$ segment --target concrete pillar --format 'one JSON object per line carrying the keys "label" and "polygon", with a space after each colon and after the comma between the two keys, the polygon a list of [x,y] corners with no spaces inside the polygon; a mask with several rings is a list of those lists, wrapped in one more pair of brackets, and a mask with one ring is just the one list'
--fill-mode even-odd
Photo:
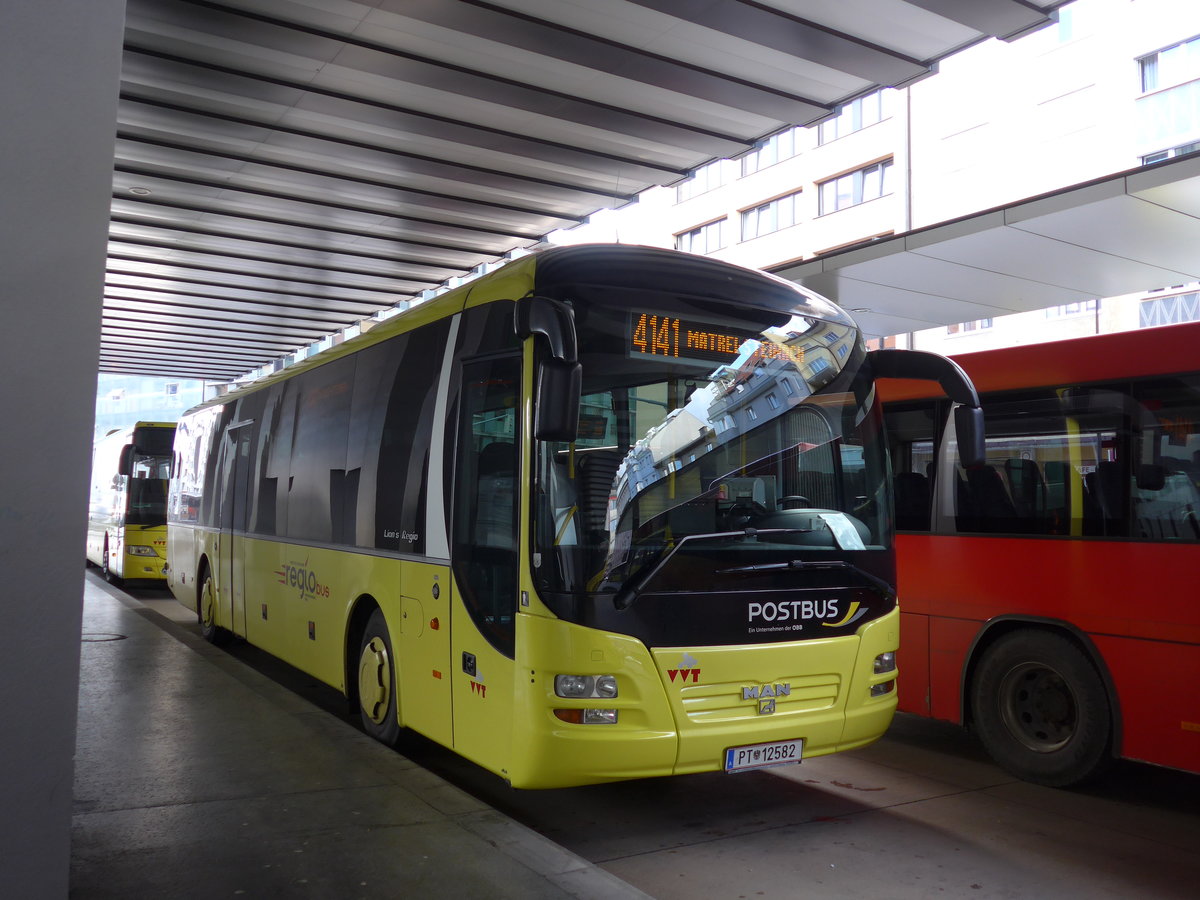
{"label": "concrete pillar", "polygon": [[0,881],[5,896],[50,898],[67,896],[87,492],[115,121],[125,0],[5,0],[0,42],[0,575],[2,580],[0,674]]}

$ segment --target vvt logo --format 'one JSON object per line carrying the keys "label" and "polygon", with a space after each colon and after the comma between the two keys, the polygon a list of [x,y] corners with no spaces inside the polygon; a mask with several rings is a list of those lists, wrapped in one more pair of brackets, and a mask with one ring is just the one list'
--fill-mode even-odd
{"label": "vvt logo", "polygon": [[698,683],[700,675],[699,662],[689,654],[684,654],[679,666],[675,668],[670,668],[666,670],[671,683],[678,679],[681,683],[686,683],[690,680],[693,683]]}

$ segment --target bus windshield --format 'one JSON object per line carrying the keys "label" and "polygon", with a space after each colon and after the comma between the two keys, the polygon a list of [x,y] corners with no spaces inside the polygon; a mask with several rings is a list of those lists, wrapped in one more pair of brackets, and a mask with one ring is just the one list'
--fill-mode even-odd
{"label": "bus windshield", "polygon": [[854,561],[829,584],[871,586],[890,580],[890,571],[871,573],[888,547],[890,509],[878,416],[868,378],[856,378],[865,358],[857,328],[844,319],[829,321],[802,314],[762,330],[702,324],[687,315],[650,315],[634,308],[620,324],[621,313],[591,314],[579,332],[584,382],[578,439],[573,443],[539,443],[534,566],[545,594],[613,595],[618,606],[634,604],[640,592],[711,592],[797,586],[794,574],[807,565],[829,569],[833,561]]}

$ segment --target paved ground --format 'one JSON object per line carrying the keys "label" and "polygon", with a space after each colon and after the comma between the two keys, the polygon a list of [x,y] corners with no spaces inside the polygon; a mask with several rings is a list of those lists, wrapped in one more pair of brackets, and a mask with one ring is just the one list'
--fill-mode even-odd
{"label": "paved ground", "polygon": [[[463,897],[485,882],[522,897],[564,888],[552,879],[565,871],[616,876],[595,889],[620,891],[617,880],[663,900],[767,898],[1039,898],[1188,898],[1200,897],[1200,777],[1127,763],[1098,785],[1075,791],[1053,790],[1017,782],[990,762],[967,733],[952,726],[900,715],[886,738],[861,752],[806,761],[797,768],[735,776],[705,775],[545,792],[516,792],[486,773],[416,736],[405,739],[399,755],[353,740],[351,756],[325,760],[320,769],[340,769],[337,790],[372,801],[382,766],[389,780],[404,777],[441,800],[452,823],[492,816],[524,837],[535,831],[548,841],[536,851],[522,850],[501,866],[482,862],[477,880],[470,844],[455,848]],[[288,688],[290,713],[316,733],[352,732],[336,695],[244,646],[227,653],[188,645],[188,650],[220,665],[234,681],[272,678]],[[162,595],[139,594],[144,617],[192,636],[192,615]],[[278,765],[286,768],[329,751],[295,742],[280,744]],[[180,648],[165,644],[140,678],[179,667]],[[554,860],[545,875],[513,877],[530,853]],[[229,828],[236,833],[236,818],[255,794],[247,785],[230,798]],[[376,845],[364,838],[373,858],[396,859],[388,836],[404,829],[391,826]],[[230,865],[217,847],[203,855],[208,866]],[[291,845],[274,837],[265,846],[278,860]],[[270,820],[268,799],[261,814],[269,831],[282,827],[287,817]],[[233,859],[238,866],[254,863],[257,844]],[[435,896],[432,881],[400,896]],[[264,776],[251,771],[228,775],[238,785]],[[341,823],[305,839],[326,842]],[[578,896],[599,896],[588,883]],[[533,893],[521,893],[533,876]],[[401,820],[401,808],[386,814]],[[595,869],[577,869],[585,859]]]}
{"label": "paved ground", "polygon": [[216,898],[220,897],[321,898],[627,898],[645,895],[384,746],[242,662],[202,641],[195,630],[167,619],[89,574],[85,588],[70,895],[74,898]]}

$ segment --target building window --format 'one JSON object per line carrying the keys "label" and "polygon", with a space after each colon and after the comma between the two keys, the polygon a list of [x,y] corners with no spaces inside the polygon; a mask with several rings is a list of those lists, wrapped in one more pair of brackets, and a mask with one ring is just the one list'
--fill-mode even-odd
{"label": "building window", "polygon": [[990,317],[984,319],[961,323],[947,326],[947,334],[960,334],[973,332],[991,328],[993,321]]}
{"label": "building window", "polygon": [[1093,299],[1087,301],[1071,303],[1054,307],[1048,308],[1044,311],[1047,318],[1056,318],[1081,314],[1082,313],[1094,313],[1097,309],[1097,300]]}
{"label": "building window", "polygon": [[842,106],[837,116],[821,123],[818,127],[818,142],[822,145],[882,121],[883,115],[882,91],[876,91]]}
{"label": "building window", "polygon": [[766,394],[766,400],[770,409],[780,409],[780,402],[777,396],[773,393]]}
{"label": "building window", "polygon": [[1190,153],[1200,150],[1200,141],[1196,141],[1181,145],[1173,148],[1142,156],[1140,161],[1146,165]]}
{"label": "building window", "polygon": [[177,396],[179,391],[179,383],[175,382],[165,382],[164,389],[166,396],[171,397]]}
{"label": "building window", "polygon": [[791,128],[770,137],[758,148],[741,158],[741,176],[750,175],[777,163],[796,156],[800,151],[800,128]]}
{"label": "building window", "polygon": [[889,159],[823,182],[819,183],[820,199],[820,214],[824,215],[878,198],[891,192],[890,181],[890,172],[894,163]]}
{"label": "building window", "polygon": [[1151,327],[1161,325],[1178,324],[1186,322],[1200,321],[1200,293],[1193,292],[1169,297],[1142,300],[1139,309],[1139,327]]}
{"label": "building window", "polygon": [[675,236],[675,249],[698,254],[709,254],[726,246],[725,233],[726,218],[723,218]]}
{"label": "building window", "polygon": [[1142,92],[1146,93],[1200,78],[1200,35],[1139,59]]}
{"label": "building window", "polygon": [[677,186],[677,195],[676,202],[682,202],[724,185],[725,160],[718,160],[699,168]]}
{"label": "building window", "polygon": [[743,211],[741,215],[741,240],[745,241],[771,233],[796,224],[798,220],[798,200],[801,192],[796,192],[776,199],[755,208]]}

